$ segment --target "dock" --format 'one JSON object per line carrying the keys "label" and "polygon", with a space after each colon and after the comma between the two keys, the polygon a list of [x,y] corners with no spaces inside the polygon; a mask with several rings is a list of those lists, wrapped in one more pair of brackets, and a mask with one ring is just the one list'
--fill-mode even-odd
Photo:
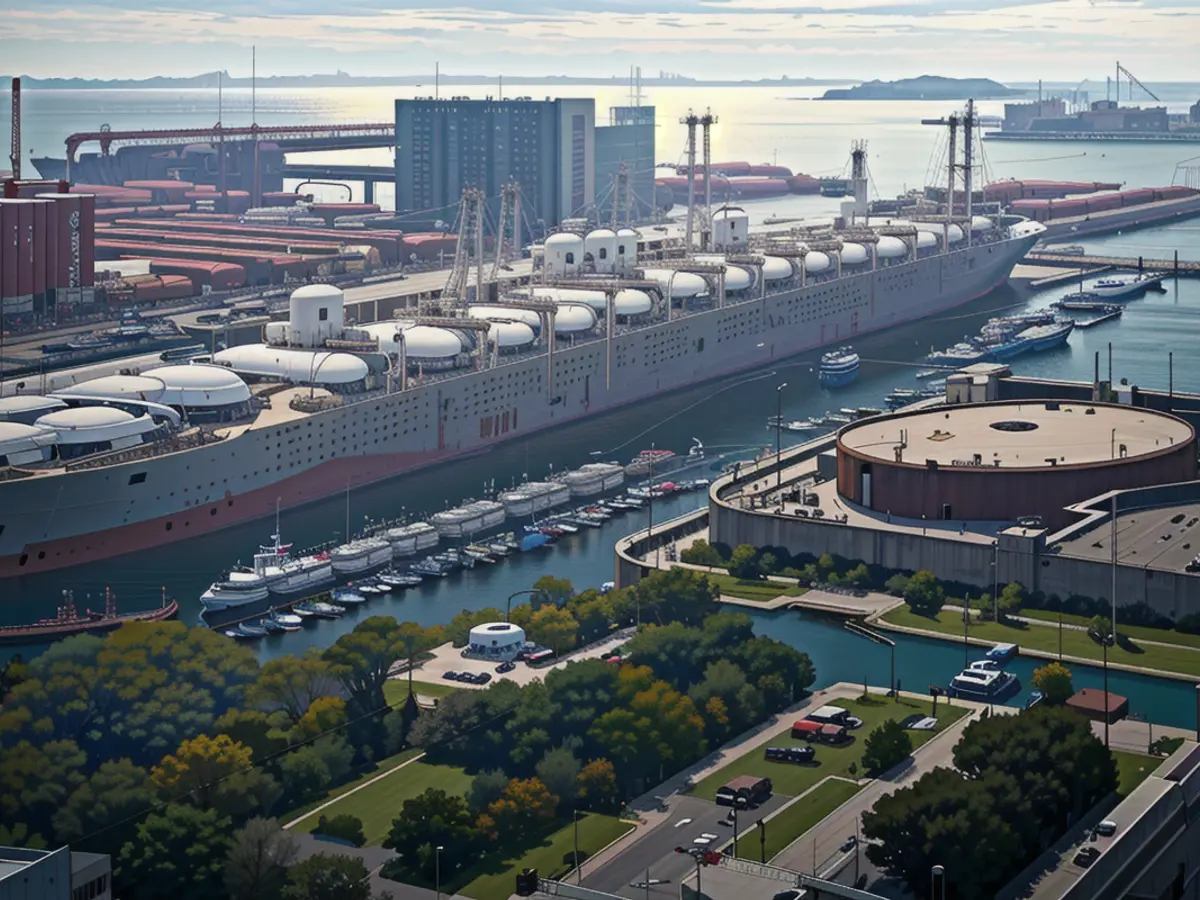
{"label": "dock", "polygon": [[1075,328],[1089,328],[1111,320],[1119,318],[1122,315],[1123,309],[1117,309],[1089,319],[1075,319]]}
{"label": "dock", "polygon": [[1124,257],[1063,254],[1044,251],[1034,251],[1026,255],[1025,262],[1042,266],[1069,267],[1077,270],[1083,268],[1102,268],[1156,272],[1165,276],[1194,277],[1200,276],[1200,260],[1179,260],[1177,250],[1173,259],[1154,259],[1142,257]]}

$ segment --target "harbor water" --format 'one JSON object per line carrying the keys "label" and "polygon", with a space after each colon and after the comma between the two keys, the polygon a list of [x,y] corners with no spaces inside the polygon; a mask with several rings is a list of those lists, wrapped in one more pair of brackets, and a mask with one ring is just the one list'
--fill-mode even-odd
{"label": "harbor water", "polygon": [[[842,407],[884,407],[883,397],[894,388],[921,386],[914,376],[922,355],[976,333],[987,317],[1045,306],[1071,289],[1069,285],[1033,293],[1008,286],[947,315],[853,342],[863,361],[859,378],[849,387],[826,391],[817,383],[816,356],[768,363],[751,373],[654,399],[630,408],[498,447],[487,454],[350,493],[349,531],[360,532],[369,520],[425,517],[470,497],[597,460],[626,461],[650,445],[682,452],[698,437],[711,457],[744,458],[775,444],[765,420],[776,413],[776,384],[788,382],[782,396],[784,420],[814,417]],[[951,111],[951,103],[817,103],[779,98],[780,89],[711,89],[656,89],[652,98],[664,123],[689,106],[711,106],[722,118],[713,140],[717,157],[755,159],[776,153],[778,162],[815,175],[838,175],[851,138],[869,136],[876,194],[885,197],[922,182],[934,140],[918,120]],[[376,599],[343,617],[259,642],[260,658],[327,646],[362,617],[382,613],[428,625],[445,622],[463,608],[503,607],[505,598],[547,573],[570,579],[581,590],[612,579],[614,539],[646,525],[647,511],[618,515],[599,529],[584,529],[552,546]],[[162,589],[180,601],[182,621],[199,622],[199,596],[222,571],[269,542],[275,523],[265,520],[141,553],[1,584],[0,625],[53,615],[63,589],[73,589],[78,607],[102,605],[105,587],[111,588],[124,611],[156,606]],[[1167,352],[1174,350],[1174,387],[1185,392],[1200,388],[1200,280],[1167,280],[1164,292],[1128,302],[1123,318],[1074,332],[1065,346],[1010,361],[1018,375],[1091,381],[1097,351],[1106,378],[1110,342],[1114,378],[1147,387],[1168,387]],[[37,150],[55,155],[65,133],[98,126],[95,116],[123,128],[212,123],[207,92],[39,92],[26,98],[26,132],[40,136]],[[1121,181],[1131,186],[1169,184],[1180,148],[1159,146],[1079,150],[1078,145],[988,145],[989,177],[1074,178]],[[794,613],[754,613],[756,627],[813,655],[819,685],[841,680],[887,683],[891,653],[831,624]],[[387,120],[404,88],[259,93],[259,123]],[[1130,698],[1131,709],[1164,724],[1195,726],[1195,690],[1189,684],[1110,673],[1110,689]],[[1185,223],[1078,241],[1092,252],[1130,256],[1200,258],[1200,223]],[[962,647],[900,635],[897,641],[897,675],[909,690],[945,683],[962,665]],[[281,515],[282,540],[301,548],[346,537],[347,499],[340,495]],[[838,202],[816,196],[746,203],[752,216],[829,214]],[[702,492],[655,501],[654,520],[679,514],[706,502]],[[683,136],[664,126],[658,158],[673,158]],[[1076,686],[1099,687],[1099,669],[1076,671]],[[239,115],[240,92],[226,92],[228,125]],[[377,158],[341,154],[329,161],[381,163]],[[1033,663],[1018,659],[1015,670],[1027,686]],[[612,100],[604,90],[583,88],[575,93],[595,93],[599,107]],[[510,519],[502,529],[519,531],[524,523]],[[785,447],[804,438],[784,433]]]}

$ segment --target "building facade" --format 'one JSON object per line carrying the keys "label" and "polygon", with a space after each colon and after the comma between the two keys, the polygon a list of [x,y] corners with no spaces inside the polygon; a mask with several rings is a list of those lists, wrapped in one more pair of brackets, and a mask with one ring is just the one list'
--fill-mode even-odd
{"label": "building facade", "polygon": [[521,185],[524,217],[534,228],[539,221],[547,228],[587,210],[594,201],[595,108],[593,99],[534,100],[530,98],[474,100],[456,97],[445,99],[396,100],[396,207],[398,211],[423,211],[452,223],[463,188],[471,186],[482,189],[494,214],[504,184],[512,179]]}
{"label": "building facade", "polygon": [[615,177],[623,165],[630,181],[631,190],[630,217],[635,220],[647,218],[654,212],[655,112],[653,106],[621,106],[610,108],[609,125],[595,128],[595,193],[597,213],[601,222],[609,221],[614,198],[623,220],[625,197],[614,197]]}

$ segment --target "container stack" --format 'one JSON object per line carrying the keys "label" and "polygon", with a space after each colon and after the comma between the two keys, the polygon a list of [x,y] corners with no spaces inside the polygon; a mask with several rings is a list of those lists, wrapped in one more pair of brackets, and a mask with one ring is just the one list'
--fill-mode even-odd
{"label": "container stack", "polygon": [[33,196],[0,199],[0,309],[5,317],[43,316],[51,313],[56,305],[90,303],[94,281],[94,230],[95,198],[88,194],[74,193],[41,193]]}

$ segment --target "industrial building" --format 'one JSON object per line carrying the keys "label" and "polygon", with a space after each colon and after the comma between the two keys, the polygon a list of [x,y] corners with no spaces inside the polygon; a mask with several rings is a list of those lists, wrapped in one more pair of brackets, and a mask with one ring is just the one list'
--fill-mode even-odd
{"label": "industrial building", "polygon": [[[610,108],[608,125],[595,127],[595,193],[597,213],[601,222],[610,220],[614,200],[621,221],[644,219],[654,213],[655,109],[651,106],[619,106]],[[628,179],[629,209],[625,207],[626,197],[617,195],[616,177],[623,169]]]}
{"label": "industrial building", "polygon": [[794,554],[832,555],[898,571],[930,570],[941,579],[991,589],[993,582],[1016,583],[1047,596],[1111,599],[1115,580],[1118,606],[1142,604],[1173,620],[1200,611],[1200,473],[1197,462],[1196,424],[1200,421],[1200,396],[1141,390],[1133,386],[1046,381],[1013,377],[1005,365],[976,365],[948,378],[944,402],[860,420],[833,434],[738,467],[713,481],[708,508],[660,526],[650,541],[644,531],[617,544],[617,586],[633,584],[647,571],[646,551],[707,528],[707,540],[732,546],[781,547]]}
{"label": "industrial building", "polygon": [[595,107],[593,99],[472,99],[456,97],[445,99],[396,100],[396,206],[398,211],[420,211],[452,221],[464,187],[480,188],[493,207],[493,222],[503,186],[511,180],[520,184],[525,214],[533,227],[540,221],[547,228],[588,210],[595,198]]}
{"label": "industrial building", "polygon": [[95,238],[95,197],[79,193],[37,193],[31,196],[7,196],[0,200],[0,320],[10,320],[49,315],[57,304],[74,306],[90,302],[94,280]]}

